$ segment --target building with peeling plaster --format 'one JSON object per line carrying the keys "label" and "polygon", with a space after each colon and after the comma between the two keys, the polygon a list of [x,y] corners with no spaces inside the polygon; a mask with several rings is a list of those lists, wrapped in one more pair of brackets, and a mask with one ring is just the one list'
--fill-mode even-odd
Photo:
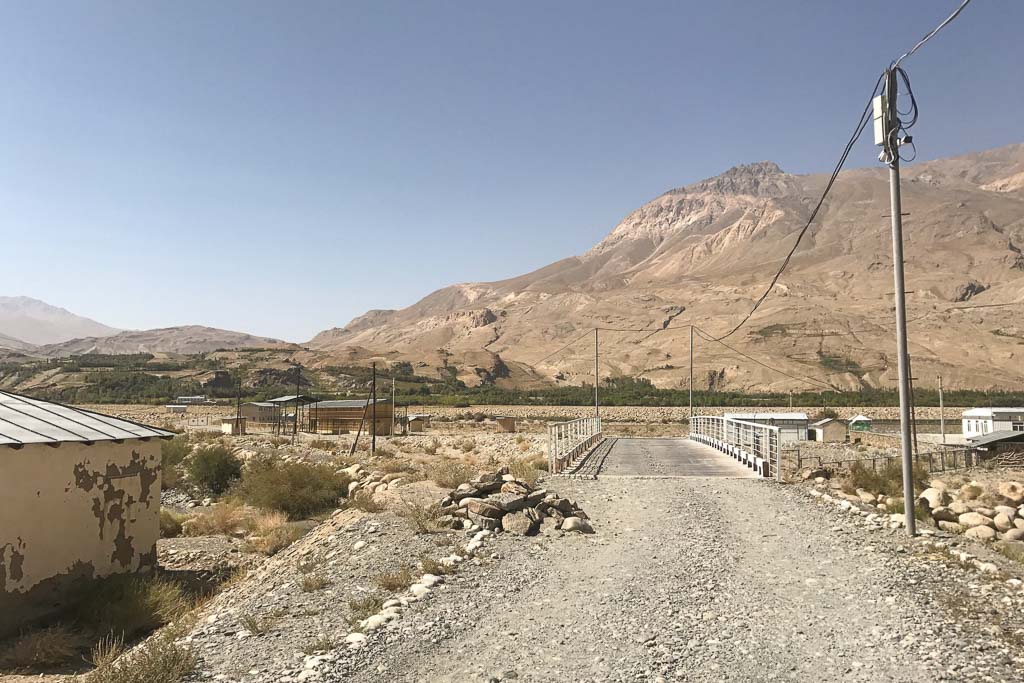
{"label": "building with peeling plaster", "polygon": [[173,437],[170,432],[89,411],[0,391],[0,637],[13,632],[26,623],[59,610],[70,591],[89,579],[120,573],[148,571],[156,565],[156,543],[159,533],[160,485],[160,439]]}

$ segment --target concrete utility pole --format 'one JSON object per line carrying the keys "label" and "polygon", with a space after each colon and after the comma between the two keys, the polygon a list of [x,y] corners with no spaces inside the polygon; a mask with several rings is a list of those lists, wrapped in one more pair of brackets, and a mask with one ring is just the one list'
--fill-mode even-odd
{"label": "concrete utility pole", "polygon": [[940,429],[942,444],[945,445],[946,443],[945,429],[944,412],[943,383],[941,373],[938,377],[939,405],[940,411]]}
{"label": "concrete utility pole", "polygon": [[295,407],[295,412],[293,426],[293,431],[291,443],[294,444],[297,436],[297,429],[299,418],[299,411],[300,401],[299,397],[300,393],[301,375],[301,364],[295,364],[296,374],[296,384]]}
{"label": "concrete utility pole", "polygon": [[899,383],[901,448],[905,514],[905,522],[908,535],[914,536],[916,532],[916,521],[914,515],[914,495],[912,469],[909,361],[907,334],[902,223],[899,160],[899,138],[900,123],[897,107],[897,73],[895,68],[890,68],[885,72],[885,94],[875,98],[874,107],[876,143],[884,147],[879,159],[889,165],[891,204],[890,208],[892,233],[897,337],[897,352]]}
{"label": "concrete utility pole", "polygon": [[693,412],[693,360],[694,342],[693,327],[692,323],[689,327],[689,420],[692,424]]}
{"label": "concrete utility pole", "polygon": [[600,418],[599,407],[599,328],[595,328],[595,379],[594,396],[595,418]]}
{"label": "concrete utility pole", "polygon": [[371,392],[371,455],[375,454],[376,436],[376,363],[372,362],[372,369]]}
{"label": "concrete utility pole", "polygon": [[392,418],[391,423],[390,436],[394,436],[395,429],[396,415],[395,403],[396,393],[396,384],[394,376],[392,379]]}

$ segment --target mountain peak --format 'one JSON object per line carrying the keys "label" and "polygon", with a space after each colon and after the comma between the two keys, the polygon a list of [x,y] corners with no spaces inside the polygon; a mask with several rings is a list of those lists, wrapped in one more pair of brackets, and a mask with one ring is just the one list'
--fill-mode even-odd
{"label": "mountain peak", "polygon": [[787,174],[774,162],[768,160],[734,166],[721,174],[681,189],[685,192],[711,192],[734,195],[740,194],[766,197],[783,195],[787,190]]}

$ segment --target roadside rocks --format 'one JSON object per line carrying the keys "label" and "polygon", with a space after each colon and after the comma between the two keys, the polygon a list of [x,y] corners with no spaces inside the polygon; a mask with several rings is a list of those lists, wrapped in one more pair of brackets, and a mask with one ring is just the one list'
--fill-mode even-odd
{"label": "roadside rocks", "polygon": [[485,473],[451,491],[440,503],[440,512],[455,526],[473,526],[492,531],[503,530],[509,533],[524,536],[555,530],[594,533],[587,515],[572,499],[560,497],[555,493],[532,485],[510,474],[505,466],[494,473]]}

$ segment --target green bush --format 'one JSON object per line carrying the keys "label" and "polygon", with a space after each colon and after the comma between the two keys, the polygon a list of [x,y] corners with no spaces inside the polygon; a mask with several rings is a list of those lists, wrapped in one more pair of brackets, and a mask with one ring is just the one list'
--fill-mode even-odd
{"label": "green bush", "polygon": [[182,616],[194,606],[194,602],[179,584],[163,578],[128,575],[115,575],[87,583],[74,601],[74,618],[81,626],[101,635],[110,634],[127,641],[138,635],[151,631]]}
{"label": "green bush", "polygon": [[181,472],[179,467],[191,450],[188,435],[183,435],[161,442],[162,480],[165,489],[178,487],[181,480]]}
{"label": "green bush", "polygon": [[186,468],[189,480],[198,487],[216,494],[224,493],[241,475],[242,463],[232,451],[223,445],[212,445],[200,448],[189,461]]}
{"label": "green bush", "polygon": [[[902,463],[896,459],[892,459],[874,469],[869,465],[859,462],[855,462],[850,466],[848,474],[844,483],[844,488],[851,492],[860,488],[872,493],[879,493],[894,497],[902,495],[903,486]],[[927,487],[928,481],[928,472],[915,463],[912,472],[914,491],[920,491]]]}
{"label": "green bush", "polygon": [[183,522],[189,518],[189,516],[180,514],[166,508],[161,508],[159,520],[159,529],[161,538],[174,538],[181,535]]}
{"label": "green bush", "polygon": [[251,463],[235,489],[236,496],[245,503],[261,508],[285,512],[291,519],[301,519],[337,507],[339,499],[346,495],[350,478],[346,475],[335,471],[334,467],[320,463],[287,462],[274,458],[262,458]]}

